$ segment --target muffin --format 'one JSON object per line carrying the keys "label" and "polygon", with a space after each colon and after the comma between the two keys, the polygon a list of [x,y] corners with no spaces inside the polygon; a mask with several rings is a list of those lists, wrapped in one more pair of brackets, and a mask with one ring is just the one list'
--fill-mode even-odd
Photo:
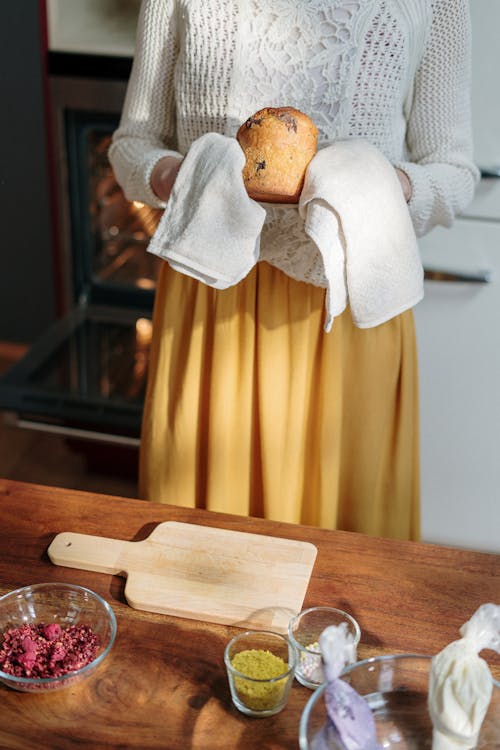
{"label": "muffin", "polygon": [[246,162],[243,171],[244,184],[250,197],[258,201],[278,203],[297,203],[303,186],[306,168],[317,151],[318,131],[314,123],[306,114],[292,107],[284,107],[272,108],[268,107],[260,110],[250,117],[242,124],[237,133],[237,139],[245,154]]}

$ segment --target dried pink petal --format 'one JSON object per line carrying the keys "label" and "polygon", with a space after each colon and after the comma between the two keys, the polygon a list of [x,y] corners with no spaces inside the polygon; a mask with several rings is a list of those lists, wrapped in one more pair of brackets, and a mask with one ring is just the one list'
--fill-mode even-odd
{"label": "dried pink petal", "polygon": [[22,639],[21,643],[22,649],[23,647],[24,652],[28,653],[31,652],[35,652],[37,651],[37,647],[36,643],[33,639],[28,636],[27,636]]}
{"label": "dried pink petal", "polygon": [[43,633],[46,638],[51,641],[56,640],[60,637],[61,633],[61,628],[59,624],[55,623],[51,623],[43,628]]}
{"label": "dried pink petal", "polygon": [[52,651],[51,657],[53,662],[54,661],[59,661],[65,658],[65,657],[67,653],[66,649],[60,643],[55,645]]}
{"label": "dried pink petal", "polygon": [[31,651],[31,652],[24,653],[20,654],[17,658],[18,663],[24,667],[27,671],[31,672],[36,661],[36,653]]}
{"label": "dried pink petal", "polygon": [[56,624],[45,625],[41,623],[36,625],[23,625],[17,628],[11,628],[3,634],[3,642],[0,647],[0,669],[9,674],[16,676],[37,678],[58,677],[87,665],[96,658],[100,641],[90,626],[83,624],[73,625],[63,628]]}

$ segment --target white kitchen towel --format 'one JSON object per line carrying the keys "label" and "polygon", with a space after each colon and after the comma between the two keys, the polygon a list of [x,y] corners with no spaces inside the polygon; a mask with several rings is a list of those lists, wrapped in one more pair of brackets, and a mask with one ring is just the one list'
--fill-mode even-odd
{"label": "white kitchen towel", "polygon": [[164,213],[148,247],[148,251],[166,259],[174,269],[193,277],[215,288],[223,289],[236,284],[247,275],[259,258],[260,236],[266,213],[260,205],[248,197],[242,178],[242,170],[245,163],[244,154],[237,140],[215,133],[208,133],[193,142],[181,166]]}
{"label": "white kitchen towel", "polygon": [[418,303],[424,295],[423,272],[416,237],[398,177],[392,165],[378,149],[363,139],[340,140],[318,151],[309,165],[299,204],[299,211],[304,221],[305,232],[313,239],[322,255],[327,283],[325,330],[330,330],[335,317],[349,304],[355,325],[362,328],[377,326]]}

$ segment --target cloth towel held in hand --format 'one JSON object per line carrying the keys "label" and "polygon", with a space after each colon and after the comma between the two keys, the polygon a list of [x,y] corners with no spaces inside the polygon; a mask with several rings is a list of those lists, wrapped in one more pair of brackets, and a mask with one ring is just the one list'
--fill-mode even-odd
{"label": "cloth towel held in hand", "polygon": [[[309,166],[299,204],[299,212],[304,224],[304,230],[316,244],[323,260],[326,281],[325,330],[330,331],[334,319],[349,305],[355,325],[362,328],[377,326],[417,304],[423,297],[423,271],[415,234],[397,175],[391,164],[378,149],[362,139],[338,140],[318,151]],[[236,284],[246,276],[259,259],[260,236],[266,213],[264,208],[247,195],[241,174],[245,158],[236,139],[208,132],[193,143],[182,164],[164,214],[147,249],[168,261],[173,268],[218,289],[223,289]]]}

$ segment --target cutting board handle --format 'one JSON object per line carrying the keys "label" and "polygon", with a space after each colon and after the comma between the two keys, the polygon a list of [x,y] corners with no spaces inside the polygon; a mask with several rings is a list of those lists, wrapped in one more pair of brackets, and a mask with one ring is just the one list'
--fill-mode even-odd
{"label": "cutting board handle", "polygon": [[114,539],[69,532],[58,533],[47,550],[50,560],[57,565],[112,574],[123,573],[123,550],[131,543]]}

